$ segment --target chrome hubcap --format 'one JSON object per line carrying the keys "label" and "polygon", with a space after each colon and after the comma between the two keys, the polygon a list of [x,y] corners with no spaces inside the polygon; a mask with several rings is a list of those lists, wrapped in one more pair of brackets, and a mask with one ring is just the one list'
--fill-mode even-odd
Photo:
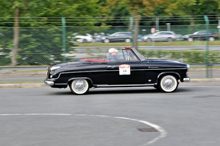
{"label": "chrome hubcap", "polygon": [[163,85],[164,88],[168,89],[168,90],[173,88],[175,84],[174,80],[171,78],[166,78],[168,79],[164,80]]}
{"label": "chrome hubcap", "polygon": [[80,91],[81,91],[85,89],[86,85],[85,81],[81,80],[79,80],[75,82],[74,86],[75,90]]}

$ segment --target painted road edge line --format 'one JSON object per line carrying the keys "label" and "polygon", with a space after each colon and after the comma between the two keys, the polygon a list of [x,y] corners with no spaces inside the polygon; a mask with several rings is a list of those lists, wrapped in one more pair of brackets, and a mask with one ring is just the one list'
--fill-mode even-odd
{"label": "painted road edge line", "polygon": [[145,124],[156,129],[156,130],[160,132],[160,135],[146,143],[139,146],[144,146],[157,142],[158,140],[167,136],[167,132],[161,127],[160,126],[149,122],[144,120],[140,120],[131,118],[123,117],[115,117],[104,115],[96,115],[80,114],[74,114],[58,113],[32,113],[20,114],[17,113],[13,114],[0,114],[0,116],[90,116],[95,117],[108,118],[112,118],[126,120],[133,121]]}

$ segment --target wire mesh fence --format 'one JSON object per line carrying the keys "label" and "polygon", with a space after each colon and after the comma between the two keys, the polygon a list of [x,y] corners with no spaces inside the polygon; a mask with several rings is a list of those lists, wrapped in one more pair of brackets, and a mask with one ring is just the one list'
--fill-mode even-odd
{"label": "wire mesh fence", "polygon": [[[49,27],[19,27],[19,45],[16,57],[17,65],[49,65],[57,63],[62,63],[64,60],[69,61],[73,61],[83,57],[98,57],[104,54],[108,47],[114,47],[131,46],[131,43],[125,43],[121,42],[117,43],[103,43],[103,38],[107,36],[116,32],[131,32],[130,27],[128,26],[69,26],[65,27],[66,32],[65,41],[66,48],[63,47],[63,30],[62,26],[53,26]],[[14,47],[13,43],[14,39],[14,27],[0,27],[0,66],[9,66],[11,63],[12,50]],[[169,28],[167,25],[159,26],[159,31],[165,31],[169,30],[174,32],[182,36],[193,33],[200,30],[205,30],[205,25],[203,24],[191,26],[189,25],[169,25]],[[153,44],[153,46],[177,46],[176,49],[179,46],[201,46],[200,51],[204,51],[205,41],[200,40],[192,43],[193,42],[183,41],[181,38],[180,40],[171,42],[158,42]],[[152,46],[153,43],[143,42],[142,37],[143,36],[151,33],[151,28],[155,28],[155,25],[149,26],[145,26],[141,25],[139,28],[139,46]],[[210,58],[214,55],[214,63],[220,63],[220,53],[219,49],[215,49]],[[218,34],[219,32],[217,25],[211,24],[209,27],[211,31]],[[220,41],[218,40],[211,42],[215,45],[220,45]],[[151,51],[156,48],[146,49],[147,51]],[[205,59],[199,62],[204,62],[205,64]]]}

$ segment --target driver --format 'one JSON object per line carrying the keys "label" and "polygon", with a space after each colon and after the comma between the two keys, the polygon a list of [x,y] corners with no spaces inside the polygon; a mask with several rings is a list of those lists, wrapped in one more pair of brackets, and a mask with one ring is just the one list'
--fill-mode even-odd
{"label": "driver", "polygon": [[107,60],[112,61],[117,61],[118,59],[118,50],[114,48],[110,48],[108,52],[109,53],[107,57]]}

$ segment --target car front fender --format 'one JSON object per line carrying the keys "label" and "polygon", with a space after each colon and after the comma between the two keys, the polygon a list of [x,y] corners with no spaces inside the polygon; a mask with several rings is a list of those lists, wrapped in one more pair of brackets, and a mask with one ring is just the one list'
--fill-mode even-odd
{"label": "car front fender", "polygon": [[86,77],[78,77],[74,78],[70,78],[67,83],[68,84],[72,82],[73,80],[78,79],[83,79],[88,80],[91,87],[93,87],[93,82],[90,78]]}
{"label": "car front fender", "polygon": [[175,72],[162,72],[157,76],[156,83],[158,83],[161,76],[162,77],[164,75],[173,75],[177,77],[177,79],[181,79],[181,77],[179,73]]}

